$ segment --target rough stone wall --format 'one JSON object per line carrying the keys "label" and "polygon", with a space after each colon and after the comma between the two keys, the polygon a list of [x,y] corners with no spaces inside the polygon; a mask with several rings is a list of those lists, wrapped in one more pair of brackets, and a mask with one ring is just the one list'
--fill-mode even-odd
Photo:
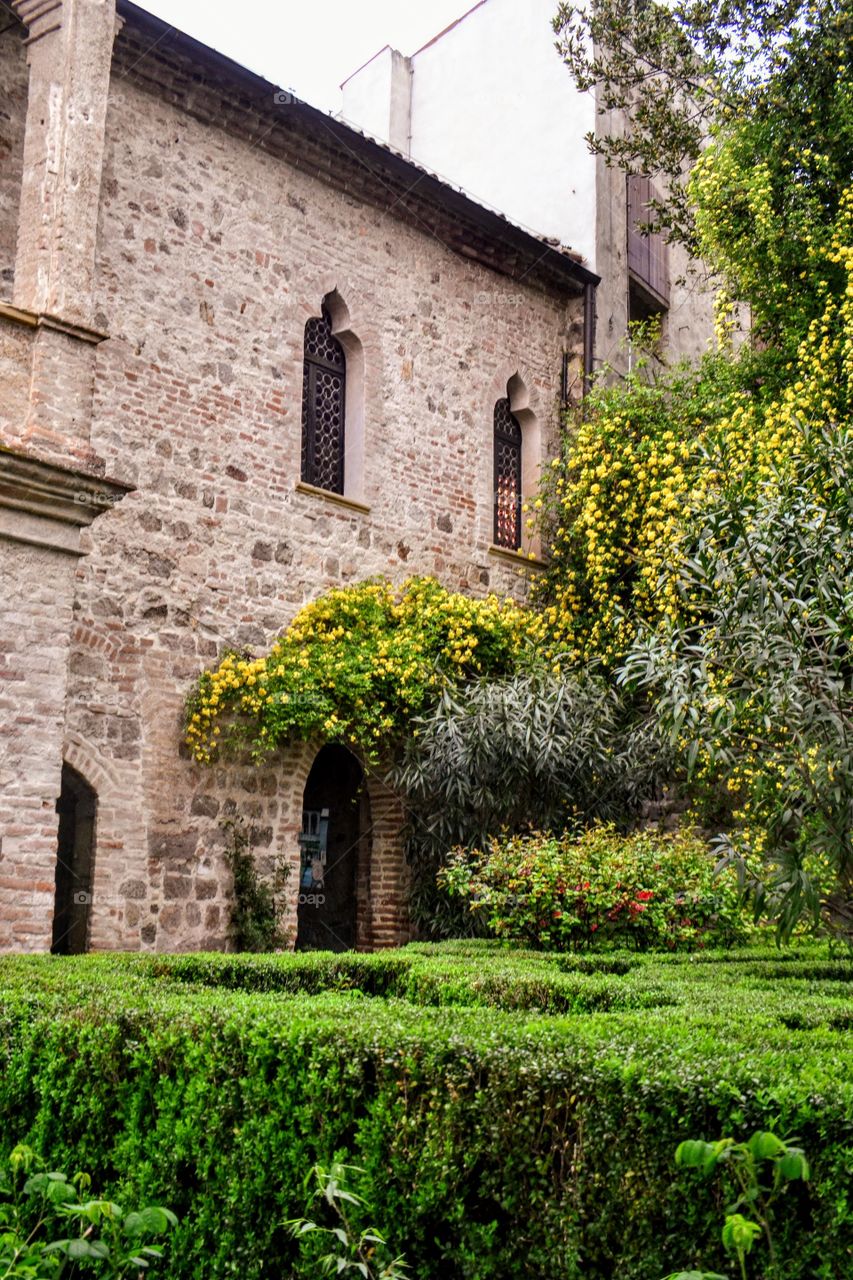
{"label": "rough stone wall", "polygon": [[23,40],[26,31],[4,11],[0,22],[5,29],[0,36],[0,300],[11,300],[14,272],[27,98],[27,75],[26,52]]}
{"label": "rough stone wall", "polygon": [[3,609],[0,615],[0,869],[0,950],[44,950],[50,947],[53,914],[56,837],[55,800],[60,791],[62,723],[76,556],[58,551],[1,538]]}
{"label": "rough stone wall", "polygon": [[32,362],[35,343],[33,329],[11,322],[0,316],[0,406],[0,441],[8,447],[12,442],[20,439],[29,413],[32,382]]}
{"label": "rough stone wall", "polygon": [[[224,945],[227,886],[219,823],[227,812],[239,811],[269,832],[269,850],[294,858],[306,768],[284,757],[263,770],[201,769],[181,754],[182,702],[193,680],[227,645],[263,650],[303,603],[329,588],[377,574],[435,573],[447,586],[475,593],[524,591],[517,564],[489,551],[492,521],[492,412],[510,377],[519,373],[546,445],[555,428],[561,357],[568,331],[576,332],[580,304],[503,278],[450,253],[433,234],[408,227],[208,123],[181,113],[163,97],[146,94],[123,75],[119,59],[111,83],[98,240],[95,324],[111,335],[97,350],[91,445],[109,473],[138,487],[84,535],[71,655],[65,738],[83,776],[101,771],[92,945],[173,948]],[[299,490],[303,328],[335,288],[349,312],[349,327],[364,349],[364,510]],[[372,941],[377,945],[398,939],[403,888],[394,797],[373,796]]]}

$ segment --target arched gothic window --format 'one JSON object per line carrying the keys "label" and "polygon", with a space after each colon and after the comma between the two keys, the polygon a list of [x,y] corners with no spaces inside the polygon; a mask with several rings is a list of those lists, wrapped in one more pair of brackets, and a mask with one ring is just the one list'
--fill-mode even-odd
{"label": "arched gothic window", "polygon": [[494,412],[494,541],[496,546],[517,550],[521,545],[522,463],[522,432],[520,424],[511,411],[509,398],[502,398],[496,402]]}
{"label": "arched gothic window", "polygon": [[302,446],[301,477],[304,482],[334,493],[344,494],[345,413],[346,365],[344,349],[332,332],[330,316],[324,306],[321,317],[310,319],[305,326],[302,417]]}

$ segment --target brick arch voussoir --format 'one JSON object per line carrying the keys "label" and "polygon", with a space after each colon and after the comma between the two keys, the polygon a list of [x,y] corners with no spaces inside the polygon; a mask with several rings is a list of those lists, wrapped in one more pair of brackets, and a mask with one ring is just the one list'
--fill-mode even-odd
{"label": "brick arch voussoir", "polygon": [[98,796],[99,804],[112,799],[121,786],[121,781],[114,763],[106,760],[96,748],[77,732],[70,732],[66,736],[63,748],[63,762],[72,768],[91,786]]}
{"label": "brick arch voussoir", "polygon": [[112,634],[96,630],[88,625],[81,623],[76,623],[72,630],[72,649],[84,648],[103,654],[106,659],[111,662],[117,660],[121,647],[121,642]]}

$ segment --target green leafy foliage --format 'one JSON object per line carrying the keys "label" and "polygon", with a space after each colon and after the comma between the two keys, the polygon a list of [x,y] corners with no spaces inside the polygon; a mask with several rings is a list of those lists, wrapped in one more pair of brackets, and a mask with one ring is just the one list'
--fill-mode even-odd
{"label": "green leafy foliage", "polygon": [[640,948],[688,948],[741,941],[748,933],[735,875],[714,875],[714,860],[702,839],[688,833],[669,835],[646,831],[621,836],[607,826],[590,828],[579,835],[547,836],[538,835],[493,839],[483,851],[457,851],[439,877],[445,886],[468,903],[469,910],[485,917],[490,931],[498,937],[523,941],[526,945],[560,951],[615,942]]}
{"label": "green leafy foliage", "polygon": [[393,1257],[403,1252],[419,1280],[558,1276],[570,1280],[647,1280],[678,1268],[691,1248],[696,1269],[726,1271],[716,1179],[697,1178],[688,1196],[672,1168],[672,1152],[686,1133],[795,1132],[810,1158],[810,1181],[792,1184],[773,1232],[781,1280],[839,1280],[853,1264],[853,1214],[848,1173],[853,1149],[853,1063],[849,993],[853,965],[820,947],[745,949],[686,955],[617,951],[555,955],[519,952],[480,940],[449,945],[425,944],[378,955],[112,955],[0,958],[0,1121],[62,1167],[87,1167],[104,1195],[120,1204],[167,1204],[180,1216],[170,1240],[169,1280],[317,1279],[319,1268],[282,1223],[304,1212],[306,1170],[339,1162],[362,1168],[356,1191],[371,1207],[355,1232],[377,1223]]}
{"label": "green leafy foliage", "polygon": [[[693,373],[598,393],[586,421],[570,424],[547,504],[556,533],[544,601],[574,660],[624,664],[623,680],[650,692],[690,775],[693,793],[724,827],[721,855],[754,891],[756,910],[775,920],[784,939],[806,919],[853,938],[853,773],[850,755],[849,436],[853,381],[853,82],[850,60],[853,8],[849,0],[709,0],[637,5],[631,0],[594,0],[590,5],[561,4],[556,23],[563,54],[581,89],[595,90],[603,131],[590,144],[610,161],[663,182],[650,220],[692,249],[718,286],[718,353]],[[734,351],[735,302],[749,305],[753,340]],[[614,127],[610,108],[629,113],[625,129]]]}
{"label": "green leafy foliage", "polygon": [[[632,0],[593,0],[590,4],[561,3],[554,24],[565,61],[580,89],[595,90],[602,126],[588,137],[591,147],[628,171],[656,176],[662,189],[649,218],[702,257],[728,282],[729,296],[748,302],[763,337],[774,339],[771,361],[784,359],[816,313],[816,278],[803,268],[813,244],[833,221],[841,194],[853,171],[853,92],[850,68],[853,10],[848,0],[686,0],[638,5]],[[612,129],[608,110],[628,111],[627,127]],[[700,158],[701,178],[685,190],[684,176]]]}
{"label": "green leafy foliage", "polygon": [[252,849],[255,833],[240,817],[222,823],[226,838],[225,856],[233,878],[233,898],[231,910],[231,936],[235,948],[242,952],[259,952],[274,951],[288,944],[288,935],[281,925],[280,895],[286,885],[290,868],[276,861],[270,876],[262,877],[256,864]]}
{"label": "green leafy foliage", "polygon": [[331,1246],[331,1252],[320,1254],[316,1261],[324,1274],[340,1275],[355,1271],[366,1280],[407,1280],[408,1269],[402,1256],[391,1257],[384,1237],[374,1226],[356,1226],[356,1218],[362,1218],[367,1207],[363,1198],[350,1189],[353,1174],[362,1174],[363,1170],[335,1162],[329,1169],[315,1165],[310,1177],[317,1183],[311,1200],[330,1209],[334,1225],[327,1227],[307,1218],[291,1220],[285,1224],[301,1244],[311,1243],[311,1237],[319,1237]]}
{"label": "green leafy foliage", "polygon": [[853,626],[850,585],[853,574],[853,478],[850,461],[853,438],[846,427],[803,434],[803,462],[797,473],[763,485],[752,499],[726,492],[709,506],[689,553],[681,558],[679,588],[684,604],[679,624],[649,634],[627,658],[622,679],[653,690],[662,724],[685,745],[689,762],[724,780],[736,802],[734,828],[721,839],[721,851],[756,892],[756,908],[776,919],[785,938],[804,916],[853,938],[853,683],[850,660]]}
{"label": "green leafy foliage", "polygon": [[[763,1239],[766,1245],[767,1260],[764,1265],[764,1274],[779,1274],[771,1226],[771,1214],[777,1202],[791,1183],[809,1181],[809,1166],[803,1150],[771,1131],[757,1131],[746,1143],[727,1137],[712,1143],[693,1139],[681,1142],[676,1151],[676,1165],[698,1170],[705,1178],[720,1170],[728,1173],[736,1191],[736,1198],[726,1209],[721,1236],[724,1249],[736,1258],[741,1280],[747,1277],[747,1259],[756,1244]],[[666,1280],[683,1280],[686,1275],[698,1276],[700,1280],[726,1280],[715,1274],[693,1272],[670,1276]]]}
{"label": "green leafy foliage", "polygon": [[416,720],[394,781],[406,797],[410,824],[410,855],[415,869],[412,912],[425,936],[470,932],[476,918],[453,907],[453,900],[436,890],[436,873],[450,848],[477,846],[503,830],[563,830],[599,819],[626,824],[640,812],[643,801],[657,795],[670,769],[671,753],[665,738],[643,710],[592,675],[571,676],[540,672],[446,690],[433,712]]}
{"label": "green leafy foliage", "polygon": [[0,1276],[5,1280],[62,1280],[83,1274],[121,1280],[125,1277],[137,1277],[163,1258],[163,1246],[149,1242],[168,1233],[178,1222],[172,1211],[154,1205],[127,1213],[111,1200],[80,1198],[90,1189],[91,1179],[84,1173],[69,1179],[64,1173],[48,1168],[31,1147],[20,1143],[10,1151],[6,1169],[0,1176]]}

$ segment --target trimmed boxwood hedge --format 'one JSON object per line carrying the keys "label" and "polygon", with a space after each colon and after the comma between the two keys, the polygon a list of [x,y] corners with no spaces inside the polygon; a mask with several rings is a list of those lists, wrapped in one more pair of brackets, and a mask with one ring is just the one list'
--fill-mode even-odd
{"label": "trimmed boxwood hedge", "polygon": [[768,1280],[840,1280],[853,1274],[853,1066],[850,989],[853,965],[814,946],[787,954],[760,950],[681,957],[615,953],[581,957],[515,953],[476,944],[412,947],[379,955],[9,957],[0,960],[0,1115],[5,1142],[30,1141],[59,1166],[87,1169],[115,1198],[167,1204],[181,1216],[166,1270],[170,1280],[279,1280],[316,1274],[313,1265],[299,1263],[283,1222],[304,1209],[304,1177],[314,1162],[338,1156],[365,1169],[360,1188],[395,1250],[405,1252],[419,1280],[582,1280],[654,1280],[687,1264],[725,1270],[718,1242],[724,1191],[674,1170],[673,1149],[685,1137],[747,1136],[760,1126],[798,1137],[813,1164],[810,1184],[792,1187],[776,1218],[779,1267],[755,1272]]}

